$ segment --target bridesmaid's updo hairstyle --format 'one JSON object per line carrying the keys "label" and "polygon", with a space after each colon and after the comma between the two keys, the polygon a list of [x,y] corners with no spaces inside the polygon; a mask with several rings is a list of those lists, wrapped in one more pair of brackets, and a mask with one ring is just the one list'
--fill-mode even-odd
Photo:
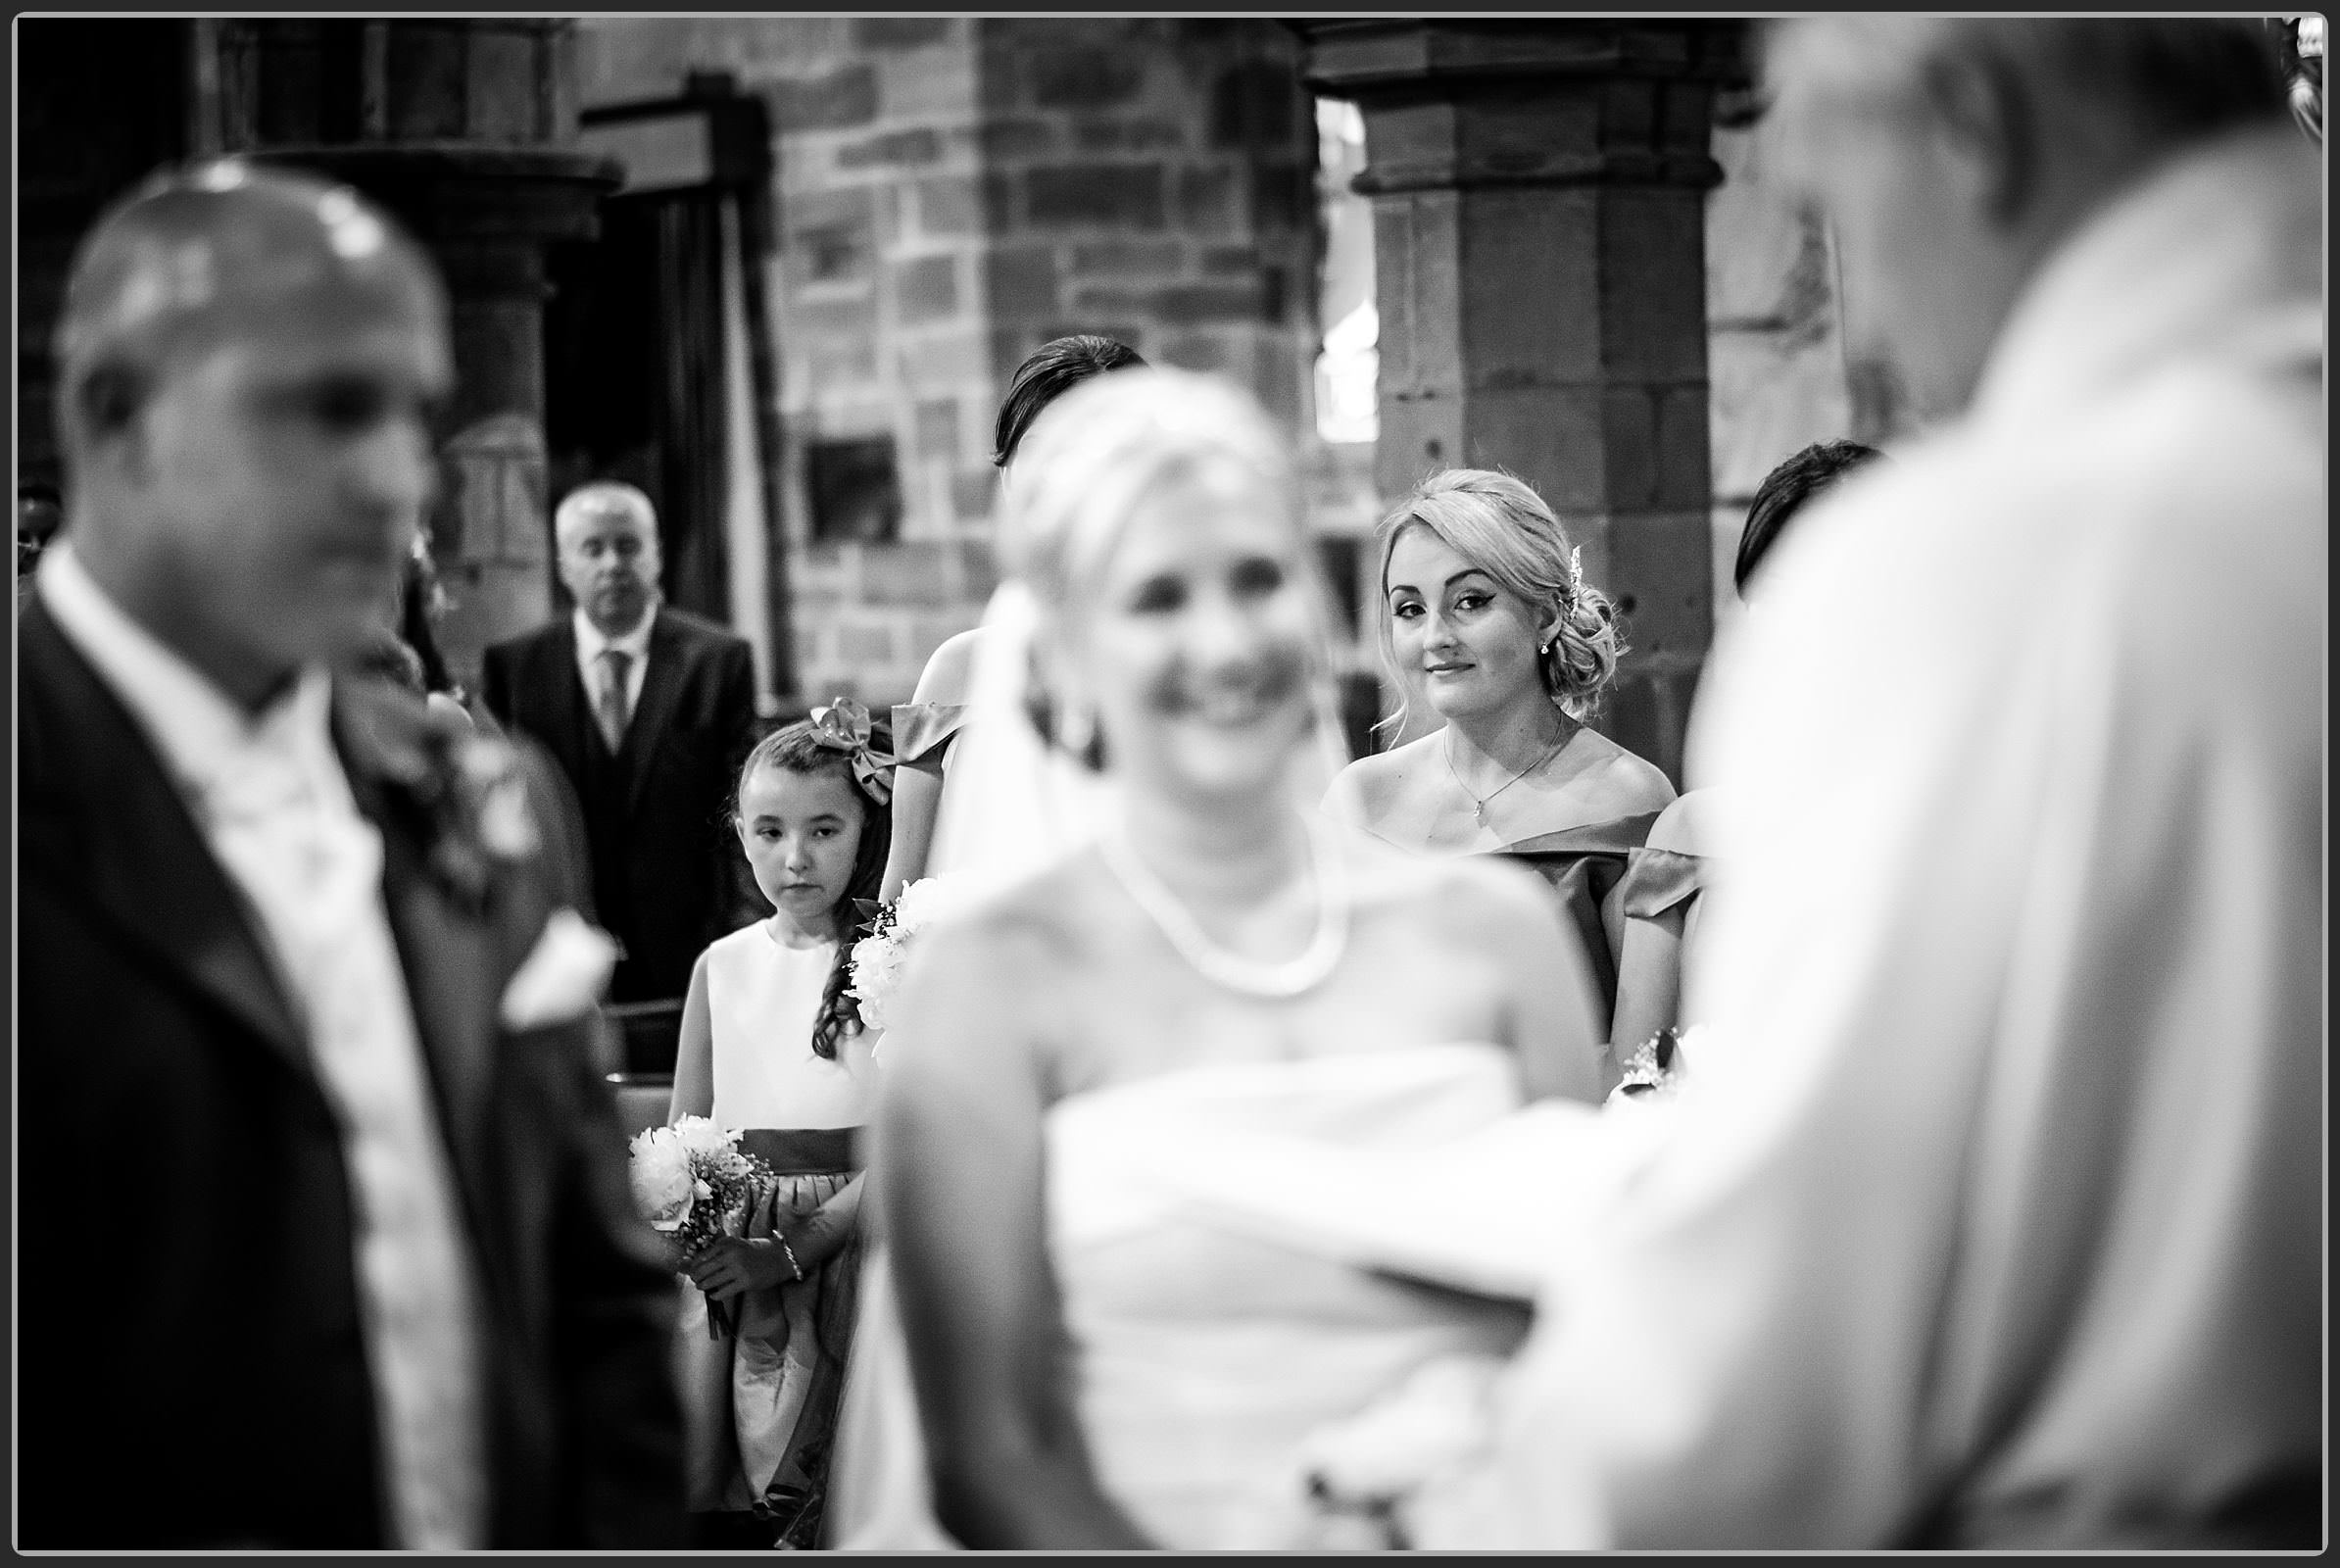
{"label": "bridesmaid's updo hairstyle", "polygon": [[1028,431],[1041,413],[1075,385],[1109,370],[1146,368],[1146,363],[1134,350],[1109,336],[1079,334],[1053,339],[1028,357],[1014,372],[996,418],[993,466],[1003,468],[1015,456]]}
{"label": "bridesmaid's updo hairstyle", "polygon": [[[1297,533],[1304,517],[1301,487],[1287,443],[1265,411],[1247,393],[1224,378],[1180,369],[1145,368],[1091,378],[1062,397],[1034,424],[1017,470],[1022,479],[1004,493],[999,537],[1004,564],[1032,593],[1037,647],[1058,639],[1074,608],[1093,599],[1103,567],[1128,521],[1151,494],[1174,486],[1263,495]],[[1035,721],[1044,737],[1065,746],[1093,767],[1102,766],[1101,746],[1068,726],[1036,671],[1031,683]]]}
{"label": "bridesmaid's updo hairstyle", "polygon": [[1387,600],[1390,557],[1399,536],[1409,527],[1424,527],[1533,609],[1538,631],[1557,620],[1557,629],[1537,663],[1545,694],[1571,717],[1585,721],[1599,709],[1627,649],[1612,601],[1583,576],[1574,551],[1555,515],[1532,488],[1506,472],[1453,467],[1430,475],[1384,516],[1377,529],[1384,609],[1377,621],[1380,647],[1398,693],[1398,707],[1381,726],[1401,727],[1408,712],[1406,674],[1398,668]]}
{"label": "bridesmaid's updo hairstyle", "polygon": [[[772,731],[756,743],[744,760],[735,792],[731,815],[735,826],[739,820],[739,801],[749,781],[759,769],[774,768],[802,775],[832,774],[843,779],[860,807],[860,834],[848,889],[838,907],[839,943],[814,1023],[811,1045],[816,1056],[835,1060],[839,1041],[864,1030],[857,1000],[849,989],[853,945],[869,935],[891,840],[891,810],[859,779],[846,754],[817,742],[811,722],[802,721]],[[874,725],[873,745],[890,754],[891,738],[883,722]],[[859,912],[863,904],[871,906],[869,915]]]}

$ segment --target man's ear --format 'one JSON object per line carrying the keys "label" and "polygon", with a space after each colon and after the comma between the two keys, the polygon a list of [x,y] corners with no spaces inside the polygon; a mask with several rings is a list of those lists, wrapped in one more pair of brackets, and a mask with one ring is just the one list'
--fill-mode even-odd
{"label": "man's ear", "polygon": [[68,394],[73,400],[73,421],[85,460],[119,466],[126,456],[144,462],[145,432],[137,413],[145,407],[145,376],[127,366],[91,366]]}
{"label": "man's ear", "polygon": [[141,484],[149,477],[150,458],[142,416],[149,390],[146,377],[140,370],[125,365],[99,365],[86,372],[69,394],[73,400],[71,414],[78,438],[80,465],[107,469]]}
{"label": "man's ear", "polygon": [[2000,225],[2013,226],[2023,219],[2037,193],[2044,150],[2039,142],[2040,122],[2023,81],[2004,62],[1974,52],[1939,55],[1923,68],[1923,89],[1953,179],[1962,184],[1973,208]]}

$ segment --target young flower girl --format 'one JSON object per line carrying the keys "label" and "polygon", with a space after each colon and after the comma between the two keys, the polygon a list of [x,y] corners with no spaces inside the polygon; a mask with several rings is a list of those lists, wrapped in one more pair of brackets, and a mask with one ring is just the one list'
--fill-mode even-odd
{"label": "young flower girl", "polygon": [[875,1107],[874,1041],[848,987],[853,943],[863,934],[855,901],[873,900],[888,853],[891,759],[860,706],[843,700],[764,738],[746,759],[735,797],[736,832],[756,881],[776,912],[710,945],[696,963],[686,999],[669,1121],[700,1114],[742,1133],[740,1148],[767,1161],[778,1181],[753,1207],[744,1236],[717,1239],[684,1262],[693,1292],[731,1309],[737,1332],[719,1335],[698,1299],[683,1316],[690,1465],[688,1502],[702,1546],[819,1546],[828,1459],[849,1350],[858,1271],[859,1131]]}

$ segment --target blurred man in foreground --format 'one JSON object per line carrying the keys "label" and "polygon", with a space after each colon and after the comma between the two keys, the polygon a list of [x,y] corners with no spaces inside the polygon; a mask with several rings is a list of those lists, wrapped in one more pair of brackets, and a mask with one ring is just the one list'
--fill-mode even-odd
{"label": "blurred man in foreground", "polygon": [[2325,519],[2320,174],[2253,21],[1843,18],[1784,25],[1768,56],[1778,149],[1835,227],[1847,313],[1925,405],[1964,415],[1819,504],[1766,564],[1764,608],[1719,649],[1691,737],[1693,781],[1720,786],[1723,866],[1691,1008],[1718,1032],[1662,1149],[1549,1274],[1537,1330],[1509,1386],[1501,1446],[1506,1544],[1650,1547],[2316,1547],[2322,1532],[2322,856]]}
{"label": "blurred man in foreground", "polygon": [[674,1300],[655,1237],[631,1209],[620,1130],[587,1049],[608,945],[573,913],[577,876],[539,828],[557,809],[546,765],[349,669],[378,636],[432,481],[428,412],[452,379],[445,295],[425,255],[354,191],[228,161],[160,177],[110,210],[83,243],[70,277],[57,360],[72,519],[20,621],[19,1544],[38,1548],[432,1549],[663,1546],[680,1536],[678,1416],[666,1362]]}

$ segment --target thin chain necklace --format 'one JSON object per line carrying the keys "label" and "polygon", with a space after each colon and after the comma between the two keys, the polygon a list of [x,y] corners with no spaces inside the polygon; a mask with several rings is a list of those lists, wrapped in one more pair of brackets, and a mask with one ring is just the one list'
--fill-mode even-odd
{"label": "thin chain necklace", "polygon": [[1485,797],[1478,797],[1463,780],[1452,762],[1450,738],[1441,741],[1440,752],[1450,774],[1459,788],[1474,801],[1476,822],[1484,829],[1487,825],[1487,810],[1491,802],[1522,779],[1538,770],[1562,749],[1571,737],[1565,725],[1562,734],[1535,760]]}
{"label": "thin chain necklace", "polygon": [[1329,976],[1344,950],[1349,925],[1350,896],[1336,847],[1328,842],[1328,831],[1313,821],[1307,823],[1318,910],[1315,932],[1307,949],[1292,959],[1269,963],[1227,951],[1207,935],[1180,901],[1137,857],[1119,818],[1101,824],[1097,843],[1107,869],[1185,959],[1205,978],[1227,989],[1262,997],[1289,998],[1310,990]]}

